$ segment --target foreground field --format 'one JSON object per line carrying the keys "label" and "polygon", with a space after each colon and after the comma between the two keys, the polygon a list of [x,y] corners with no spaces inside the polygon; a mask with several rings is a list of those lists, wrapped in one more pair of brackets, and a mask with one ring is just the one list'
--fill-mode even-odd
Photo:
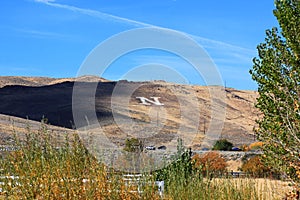
{"label": "foreground field", "polygon": [[[208,179],[206,175],[195,169],[187,173],[186,163],[175,165],[176,167],[163,169],[163,173],[167,174],[164,179],[164,191],[160,193],[158,187],[154,182],[161,179],[156,171],[143,174],[140,178],[129,182],[125,180],[122,172],[115,171],[100,163],[86,150],[76,134],[70,135],[66,134],[64,140],[54,140],[52,133],[47,131],[46,127],[41,127],[41,129],[33,131],[28,131],[21,140],[14,138],[19,150],[1,157],[0,161],[1,171],[0,170],[2,192],[0,199],[105,199],[193,199],[215,199],[230,200],[239,199],[252,200],[263,199],[267,200],[272,199],[282,199],[286,193],[293,189],[285,182],[265,179],[217,178]],[[11,176],[17,176],[17,179],[11,179]]]}
{"label": "foreground field", "polygon": [[212,179],[212,183],[220,185],[221,184],[227,185],[225,184],[231,184],[238,188],[243,189],[244,189],[250,186],[253,190],[256,195],[251,199],[283,199],[286,195],[287,194],[293,190],[293,186],[290,186],[290,182],[278,180],[273,180],[261,178],[241,178],[225,179],[221,179],[215,178],[217,179]]}
{"label": "foreground field", "polygon": [[[94,181],[99,184],[87,191],[89,184],[84,184],[82,188],[77,191],[70,185],[68,189],[64,191],[62,187],[60,193],[58,188],[54,189],[55,192],[51,194],[46,194],[46,191],[42,191],[34,197],[29,195],[34,191],[27,190],[22,192],[26,193],[13,193],[9,195],[4,193],[0,195],[0,199],[18,199],[22,198],[31,199],[43,199],[47,197],[49,199],[122,199],[193,199],[236,199],[259,200],[280,199],[284,199],[287,193],[288,193],[294,189],[285,182],[276,180],[260,179],[230,179],[194,180],[193,183],[189,183],[185,185],[179,183],[169,186],[169,189],[160,196],[157,188],[150,185],[142,189],[144,189],[143,193],[138,193],[136,186],[125,186],[124,182],[120,179],[113,179],[116,181],[108,182],[103,179],[101,185],[98,179]],[[54,183],[48,186],[56,187]],[[114,191],[110,190],[109,188],[114,189]]]}

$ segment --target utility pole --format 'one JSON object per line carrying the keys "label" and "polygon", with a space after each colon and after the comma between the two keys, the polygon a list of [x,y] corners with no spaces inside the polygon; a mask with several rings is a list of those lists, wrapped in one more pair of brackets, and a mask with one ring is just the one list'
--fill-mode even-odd
{"label": "utility pole", "polygon": [[159,106],[155,106],[157,107],[157,123],[156,126],[157,124],[157,128],[158,130],[159,120]]}
{"label": "utility pole", "polygon": [[203,131],[205,136],[206,132],[206,121],[204,117],[203,121],[204,119],[204,130]]}

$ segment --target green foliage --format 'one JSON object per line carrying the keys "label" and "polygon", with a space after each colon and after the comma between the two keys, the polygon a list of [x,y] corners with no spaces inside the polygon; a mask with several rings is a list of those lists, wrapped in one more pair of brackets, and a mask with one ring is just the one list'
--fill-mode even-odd
{"label": "green foliage", "polygon": [[[272,197],[268,196],[267,197],[265,192],[263,195],[259,195],[255,187],[255,181],[243,182],[237,182],[233,179],[212,179],[204,178],[203,173],[202,165],[196,165],[198,160],[191,159],[191,153],[185,150],[178,160],[164,168],[155,172],[155,180],[164,180],[165,186],[165,199],[196,199],[194,200],[203,199],[228,199],[226,200],[238,199],[242,200],[243,199],[247,200],[256,199],[273,199]],[[217,157],[212,156],[209,154],[208,158],[214,158],[212,162],[206,162],[213,165],[210,166],[216,167],[213,173],[220,172],[219,170],[223,171],[225,166],[223,161],[219,162],[219,155],[215,151],[213,155],[217,155]],[[218,161],[215,165],[214,161]],[[223,164],[219,165],[221,163]]]}
{"label": "green foliage", "polygon": [[139,152],[143,151],[143,145],[141,141],[136,138],[127,138],[125,142],[125,145],[124,150],[128,152]]}
{"label": "green foliage", "polygon": [[228,151],[232,150],[233,144],[225,139],[221,139],[217,141],[216,142],[214,145],[212,150],[219,150]]}
{"label": "green foliage", "polygon": [[180,138],[178,138],[177,141],[177,156],[181,156],[182,154],[185,150],[183,144],[183,140]]}
{"label": "green foliage", "polygon": [[296,0],[275,0],[276,9],[274,10],[274,14],[277,18],[281,29],[281,33],[276,27],[266,31],[266,37],[265,42],[258,45],[258,58],[253,58],[254,65],[250,73],[258,85],[258,91],[260,95],[257,101],[256,107],[259,108],[263,115],[263,118],[257,121],[260,127],[256,130],[258,139],[264,142],[263,148],[265,155],[263,161],[267,164],[278,170],[286,173],[296,182],[300,184],[300,163],[299,159],[300,151],[299,147],[300,143],[300,108],[299,110],[300,87],[300,1]]}
{"label": "green foliage", "polygon": [[191,157],[192,151],[191,153],[191,149],[187,150],[184,149],[183,142],[181,138],[178,138],[177,143],[177,151],[175,157],[173,157],[174,162],[173,162],[169,164],[165,167],[155,172],[155,176],[157,180],[164,180],[166,181],[166,185],[167,187],[168,183],[172,182],[181,177],[180,179],[184,178],[185,182],[192,174],[193,170],[193,165]]}
{"label": "green foliage", "polygon": [[166,185],[168,185],[169,182],[173,182],[174,181],[179,177],[183,178],[182,177],[186,180],[190,176],[191,176],[193,169],[193,165],[189,151],[184,151],[184,152],[180,157],[179,159],[171,163],[165,167],[161,169],[156,171],[155,174],[157,180],[164,180],[166,181]]}
{"label": "green foliage", "polygon": [[[165,192],[164,199],[184,200],[187,199],[195,200],[202,199],[217,199],[232,200],[237,199],[241,200],[268,199],[273,199],[272,197],[268,197],[264,194],[260,196],[255,188],[255,181],[244,182],[240,181],[238,183],[233,179],[218,179],[214,179],[204,178],[201,169],[197,169],[193,167],[195,163],[190,158],[189,152],[185,151],[183,155],[183,159],[177,162],[172,163],[172,164],[165,168],[156,172],[156,181],[157,180],[164,180],[165,184]],[[160,178],[157,177],[158,174],[161,174]]]}

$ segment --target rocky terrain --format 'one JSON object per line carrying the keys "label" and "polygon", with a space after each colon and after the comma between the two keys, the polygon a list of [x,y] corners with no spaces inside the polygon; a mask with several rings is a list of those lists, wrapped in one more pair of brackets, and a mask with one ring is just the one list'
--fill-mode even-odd
{"label": "rocky terrain", "polygon": [[[89,133],[105,135],[114,145],[123,146],[126,137],[137,137],[142,139],[146,145],[153,145],[157,146],[171,144],[175,147],[178,135],[189,142],[184,144],[198,150],[202,147],[205,136],[216,134],[220,137],[227,139],[236,145],[252,143],[255,139],[253,132],[255,121],[259,115],[254,106],[258,93],[253,91],[243,91],[215,86],[195,86],[171,84],[162,81],[146,82],[132,82],[124,81],[114,82],[95,77],[84,77],[80,79],[68,78],[64,79],[23,77],[0,77],[0,129],[2,144],[9,139],[13,128],[17,127],[20,133],[26,124],[34,124],[33,127],[37,127],[42,118],[46,118],[52,129],[64,132],[68,131],[88,129]],[[138,97],[144,97],[152,101],[145,105]],[[219,134],[215,128],[216,123],[223,127]],[[155,105],[155,101],[152,97],[159,97],[156,101],[164,105]],[[224,95],[212,95],[212,91],[216,94],[223,93]],[[76,100],[72,99],[73,94],[76,94]],[[93,95],[89,95],[93,89],[95,88]],[[74,108],[77,112],[74,119]],[[74,84],[76,89],[74,93]]]}

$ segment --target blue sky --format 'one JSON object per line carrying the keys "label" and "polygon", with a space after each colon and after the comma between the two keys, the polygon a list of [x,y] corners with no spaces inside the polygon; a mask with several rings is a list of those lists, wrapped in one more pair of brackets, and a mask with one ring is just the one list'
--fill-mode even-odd
{"label": "blue sky", "polygon": [[[265,30],[278,25],[272,11],[274,7],[274,0],[255,0],[251,1],[235,0],[217,0],[213,1],[203,0],[143,0],[139,1],[127,0],[12,0],[0,2],[0,54],[0,75],[28,76],[75,77],[83,61],[96,46],[110,37],[123,31],[138,28],[153,26],[171,29],[188,34],[206,50],[216,65],[227,87],[255,90],[258,86],[252,81],[248,72],[252,65],[252,58],[257,55],[256,46],[265,40]],[[194,72],[188,64],[178,57],[167,52],[147,49],[142,51],[129,53],[112,63],[103,74],[104,78],[114,80],[126,78],[125,74],[138,66],[146,66],[150,63],[157,63],[152,72],[143,73],[143,70],[137,70],[140,79],[154,80],[159,79],[165,79],[167,71],[158,72],[160,66],[167,66],[173,69],[191,84],[205,84],[201,77]]]}

